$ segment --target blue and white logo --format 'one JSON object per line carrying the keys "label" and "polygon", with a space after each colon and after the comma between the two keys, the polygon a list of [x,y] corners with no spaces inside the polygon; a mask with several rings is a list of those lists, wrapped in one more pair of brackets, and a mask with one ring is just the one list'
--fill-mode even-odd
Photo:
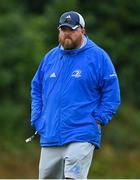
{"label": "blue and white logo", "polygon": [[82,74],[81,70],[76,70],[72,72],[72,77],[78,78],[81,77],[81,72]]}
{"label": "blue and white logo", "polygon": [[73,167],[71,168],[73,169],[69,170],[75,174],[80,174],[80,165],[76,164],[78,165],[76,165]]}
{"label": "blue and white logo", "polygon": [[109,75],[111,77],[116,77],[117,76],[115,72],[114,73]]}
{"label": "blue and white logo", "polygon": [[50,78],[55,78],[56,76],[57,75],[53,72],[50,76]]}

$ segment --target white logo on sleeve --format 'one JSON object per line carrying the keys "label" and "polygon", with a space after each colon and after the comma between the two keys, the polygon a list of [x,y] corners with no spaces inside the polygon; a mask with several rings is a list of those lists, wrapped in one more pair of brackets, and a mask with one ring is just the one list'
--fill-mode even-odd
{"label": "white logo on sleeve", "polygon": [[50,78],[55,78],[56,76],[55,72],[54,74],[53,72],[50,76]]}
{"label": "white logo on sleeve", "polygon": [[73,71],[71,76],[77,78],[81,77],[81,72],[82,74],[81,70],[77,70]]}
{"label": "white logo on sleeve", "polygon": [[111,77],[117,76],[115,72],[114,73],[109,75]]}

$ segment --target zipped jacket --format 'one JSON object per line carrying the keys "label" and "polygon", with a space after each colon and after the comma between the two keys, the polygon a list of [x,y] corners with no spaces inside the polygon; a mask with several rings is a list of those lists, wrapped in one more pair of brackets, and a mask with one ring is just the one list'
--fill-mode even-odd
{"label": "zipped jacket", "polygon": [[48,52],[41,62],[31,84],[31,90],[32,102],[31,123],[40,136],[40,142],[41,146],[60,146],[72,142],[88,142],[94,144],[96,148],[100,148],[101,136],[101,129],[98,123],[99,123],[103,126],[107,124],[115,113],[120,103],[120,90],[117,75],[114,67],[107,53],[87,37],[87,42],[85,46],[79,49],[67,50],[60,49],[60,45]]}

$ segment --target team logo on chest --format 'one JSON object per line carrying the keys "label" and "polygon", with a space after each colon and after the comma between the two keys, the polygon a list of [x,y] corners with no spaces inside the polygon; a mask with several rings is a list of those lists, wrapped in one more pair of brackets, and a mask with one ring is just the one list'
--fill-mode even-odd
{"label": "team logo on chest", "polygon": [[81,77],[81,75],[82,71],[80,70],[75,70],[73,71],[71,76],[77,78]]}
{"label": "team logo on chest", "polygon": [[50,78],[56,78],[56,74],[53,72],[50,76]]}

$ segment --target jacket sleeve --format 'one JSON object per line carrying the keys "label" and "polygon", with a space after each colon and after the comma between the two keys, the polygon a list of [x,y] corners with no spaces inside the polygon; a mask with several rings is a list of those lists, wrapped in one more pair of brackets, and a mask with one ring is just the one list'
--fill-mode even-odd
{"label": "jacket sleeve", "polygon": [[99,80],[99,84],[100,100],[98,105],[93,114],[96,121],[101,123],[101,125],[106,125],[112,118],[112,117],[116,112],[120,103],[120,91],[118,79],[115,69],[109,57],[105,52],[102,57],[100,68],[100,73],[99,71],[100,76]]}
{"label": "jacket sleeve", "polygon": [[43,60],[40,64],[38,69],[34,76],[32,81],[31,84],[31,99],[32,97],[31,102],[31,124],[33,127],[34,128],[39,132],[40,132],[43,126],[43,123],[40,118],[41,117],[42,109],[42,86],[43,72],[42,68],[43,64]]}

